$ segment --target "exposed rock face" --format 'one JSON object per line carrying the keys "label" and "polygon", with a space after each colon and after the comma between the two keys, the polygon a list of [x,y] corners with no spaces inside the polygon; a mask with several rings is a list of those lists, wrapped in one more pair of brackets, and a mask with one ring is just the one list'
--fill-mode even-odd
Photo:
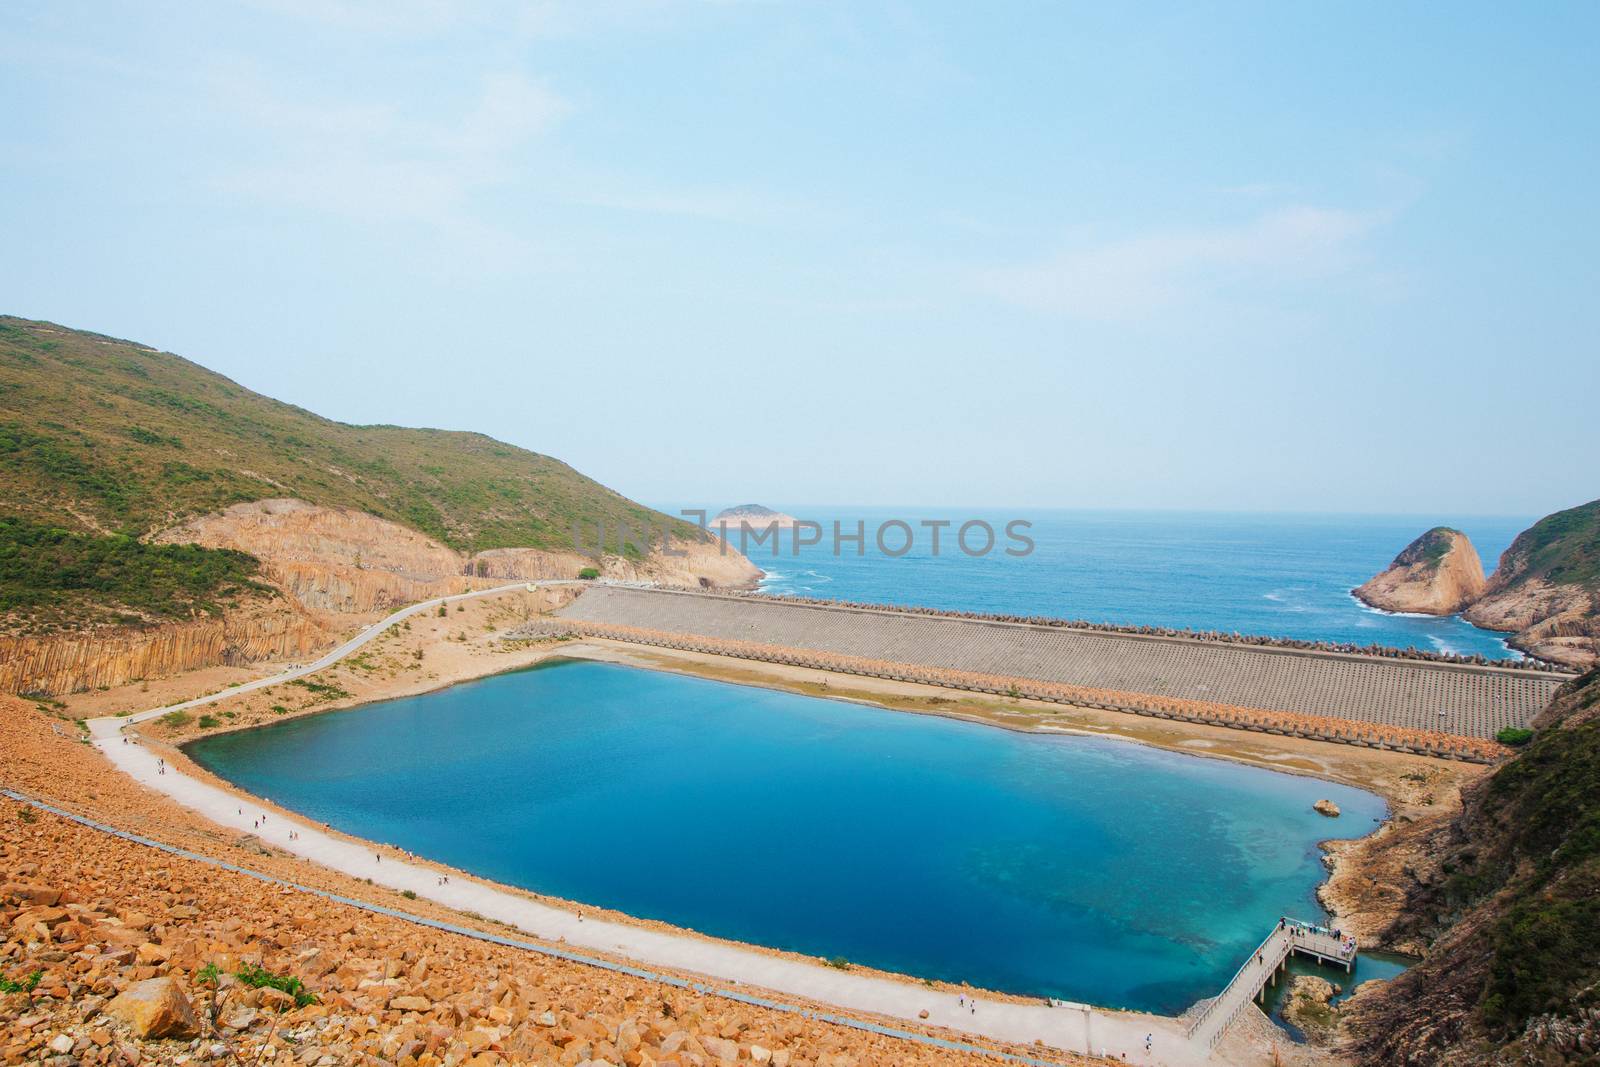
{"label": "exposed rock face", "polygon": [[[407,528],[360,511],[321,507],[298,500],[278,499],[240,504],[164,532],[158,540],[243,550],[262,560],[267,577],[315,611],[361,614],[388,611],[403,603],[522,579],[573,578],[596,561],[580,553],[521,548],[487,550],[468,557]],[[723,588],[752,586],[762,573],[740,554],[713,542],[678,542],[669,547],[683,556],[668,555],[658,546],[640,560],[608,555],[599,562],[603,577]]]}
{"label": "exposed rock face", "polygon": [[1528,653],[1584,669],[1600,661],[1600,500],[1549,515],[1519,535],[1504,553],[1482,596],[1467,610],[1464,617],[1474,625],[1517,633],[1510,643]]}
{"label": "exposed rock face", "polygon": [[1485,589],[1485,579],[1479,555],[1465,534],[1447,527],[1435,527],[1417,538],[1398,555],[1386,570],[1353,591],[1364,602],[1381,610],[1439,615],[1455,614],[1478,597]]}
{"label": "exposed rock face", "polygon": [[211,617],[145,629],[120,628],[82,634],[39,638],[0,638],[0,692],[60,694],[125,684],[142,679],[167,677],[185,671],[222,664],[235,665],[285,657],[298,658],[331,646],[339,636],[336,628],[289,603],[281,600],[257,603],[219,618]]}

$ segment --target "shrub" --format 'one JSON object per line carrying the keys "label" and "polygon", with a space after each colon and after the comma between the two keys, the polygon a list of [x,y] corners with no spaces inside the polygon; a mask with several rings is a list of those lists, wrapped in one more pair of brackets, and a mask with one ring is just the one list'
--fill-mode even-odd
{"label": "shrub", "polygon": [[30,994],[36,989],[42,978],[43,970],[36,970],[20,981],[16,981],[0,977],[0,994],[10,994],[19,993]]}
{"label": "shrub", "polygon": [[842,957],[836,956],[826,960],[828,966],[840,970],[848,970],[851,966],[848,960]]}
{"label": "shrub", "polygon": [[236,972],[236,976],[242,983],[253,988],[272,988],[288,994],[294,998],[297,1007],[304,1007],[317,1002],[317,998],[304,988],[302,981],[298,977],[277,975],[256,965],[247,965],[241,970]]}
{"label": "shrub", "polygon": [[1502,744],[1513,747],[1519,747],[1528,743],[1534,737],[1534,732],[1530,729],[1514,727],[1502,728],[1497,734],[1496,739]]}
{"label": "shrub", "polygon": [[417,899],[417,895],[415,891],[408,889],[402,891],[400,895],[406,899],[411,900]]}
{"label": "shrub", "polygon": [[217,718],[210,715],[201,715],[197,723],[201,728],[206,729],[213,728],[219,726],[222,722]]}
{"label": "shrub", "polygon": [[594,580],[600,578],[600,572],[598,568],[594,567],[584,567],[578,573],[578,578],[585,580]]}
{"label": "shrub", "polygon": [[186,711],[176,710],[162,716],[160,721],[171,728],[180,728],[188,725],[193,721],[193,717]]}

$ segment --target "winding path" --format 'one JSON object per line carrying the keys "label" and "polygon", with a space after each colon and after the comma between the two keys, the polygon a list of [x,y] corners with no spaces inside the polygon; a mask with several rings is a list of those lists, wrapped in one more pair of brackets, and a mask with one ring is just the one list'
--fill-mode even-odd
{"label": "winding path", "polygon": [[[206,705],[322,670],[358,649],[395,624],[444,603],[565,581],[521,582],[429,600],[403,608],[312,663],[199,698],[124,717],[97,718],[87,723],[94,742],[114,765],[140,783],[169,796],[217,824],[258,836],[264,843],[338,871],[514,927],[541,939],[623,956],[650,966],[705,976],[734,986],[749,985],[862,1013],[943,1027],[970,1035],[1023,1044],[1039,1040],[1054,1048],[1089,1054],[1125,1055],[1128,1064],[1199,1065],[1211,1060],[1207,1046],[1188,1039],[1179,1020],[1158,1016],[1110,1012],[1088,1007],[990,1001],[962,1004],[949,993],[895,980],[772,955],[736,944],[582,916],[581,910],[556,907],[477,881],[462,878],[441,886],[436,869],[390,856],[380,861],[371,849],[298,819],[271,818],[235,794],[164,766],[158,756],[122,733],[129,726],[175,711]],[[1154,1052],[1145,1053],[1145,1036],[1152,1035]]]}

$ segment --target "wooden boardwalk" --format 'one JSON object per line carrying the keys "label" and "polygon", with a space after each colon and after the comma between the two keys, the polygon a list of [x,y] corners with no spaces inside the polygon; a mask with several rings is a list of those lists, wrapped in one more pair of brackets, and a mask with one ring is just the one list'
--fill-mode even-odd
{"label": "wooden boardwalk", "polygon": [[1315,959],[1320,963],[1344,966],[1348,972],[1353,969],[1357,948],[1354,938],[1334,936],[1334,932],[1324,927],[1286,919],[1276,927],[1239,969],[1221,993],[1206,1003],[1188,1020],[1187,1035],[1192,1042],[1205,1049],[1214,1048],[1249,1004],[1262,997],[1269,983],[1274,984],[1290,956],[1297,952]]}

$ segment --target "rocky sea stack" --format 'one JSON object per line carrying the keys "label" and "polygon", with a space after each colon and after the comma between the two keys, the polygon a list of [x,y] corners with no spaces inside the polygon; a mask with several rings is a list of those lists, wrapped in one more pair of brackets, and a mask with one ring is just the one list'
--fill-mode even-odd
{"label": "rocky sea stack", "polygon": [[1429,530],[1406,547],[1384,571],[1353,591],[1355,596],[1368,605],[1387,611],[1442,615],[1455,614],[1477,599],[1486,588],[1485,576],[1478,553],[1465,534],[1452,528],[1440,526]]}

